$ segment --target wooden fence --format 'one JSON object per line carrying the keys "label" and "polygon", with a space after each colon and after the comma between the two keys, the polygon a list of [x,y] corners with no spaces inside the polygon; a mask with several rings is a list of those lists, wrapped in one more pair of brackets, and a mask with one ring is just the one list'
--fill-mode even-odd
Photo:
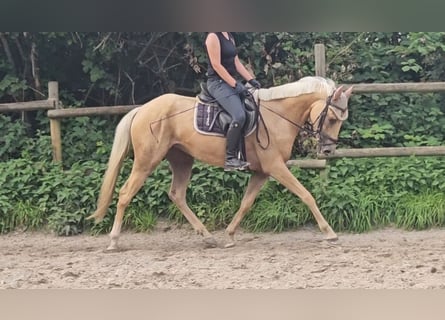
{"label": "wooden fence", "polygon": [[[316,168],[321,169],[326,167],[328,159],[346,157],[350,158],[363,157],[383,157],[406,156],[416,155],[417,156],[445,156],[445,146],[439,146],[437,147],[410,147],[388,148],[345,149],[338,149],[334,154],[327,156],[319,156],[319,159],[314,159],[292,160],[288,161],[288,166],[298,166],[302,168]],[[355,94],[384,93],[423,92],[445,92],[445,82],[429,82],[427,83],[383,83],[361,84],[353,84]],[[65,109],[48,110],[48,117],[54,122],[58,121],[57,127],[60,127],[60,119],[79,116],[105,115],[116,114],[124,114],[138,105],[131,105],[129,106],[99,107],[89,108]],[[315,72],[317,76],[326,77],[325,48],[324,44],[316,44],[314,48],[315,62]],[[54,154],[54,161],[62,161],[61,152]],[[60,144],[58,145],[53,145],[53,150],[57,151],[61,150]],[[58,136],[51,140],[55,142],[60,141],[60,131]],[[352,86],[349,84],[344,86],[347,87]]]}
{"label": "wooden fence", "polygon": [[[328,156],[319,155],[319,159],[314,159],[292,160],[288,161],[288,166],[298,166],[302,168],[325,168],[327,164],[326,159],[338,158],[379,157],[409,156],[413,155],[420,156],[445,156],[445,146],[435,146],[433,147],[404,147],[382,148],[344,149],[338,149],[335,153]],[[445,91],[445,82],[436,82],[432,83],[403,83],[381,84],[354,84],[354,92],[366,94],[372,92],[428,92]],[[83,116],[92,116],[124,114],[139,105],[128,105],[126,106],[98,107],[86,108],[55,109],[48,111],[48,116],[52,122],[56,123],[55,127],[60,129],[60,120],[64,118]],[[55,161],[62,161],[61,146],[60,130],[58,130],[53,137],[53,131],[51,131],[52,137],[52,141],[57,144],[53,146]]]}
{"label": "wooden fence", "polygon": [[0,113],[5,112],[20,112],[25,111],[44,110],[48,110],[57,108],[59,99],[58,92],[58,82],[48,82],[48,100],[41,100],[25,102],[10,103],[0,104]]}
{"label": "wooden fence", "polygon": [[51,137],[53,152],[53,161],[58,162],[62,162],[62,148],[61,125],[61,119],[66,118],[88,116],[105,115],[109,115],[124,114],[128,112],[132,109],[139,106],[137,105],[128,105],[124,106],[110,106],[98,107],[80,108],[60,109],[48,110],[48,116],[50,120],[51,130]]}
{"label": "wooden fence", "polygon": [[[52,81],[48,83],[48,98],[45,100],[41,100],[25,102],[10,103],[0,104],[0,113],[15,112],[23,112],[39,110],[47,110],[58,109],[60,105],[59,102],[59,97],[58,82]],[[53,149],[53,160],[61,160],[61,155],[62,153],[60,135],[61,137],[60,128],[60,123],[57,122],[50,119],[50,127],[51,137]]]}
{"label": "wooden fence", "polygon": [[[53,160],[57,162],[62,162],[62,151],[61,120],[67,118],[85,116],[94,116],[123,114],[140,105],[111,106],[80,108],[72,108],[64,109],[60,108],[57,82],[49,82],[48,87],[48,99],[46,100],[18,103],[0,104],[0,112],[43,110],[48,110],[47,114],[50,120],[50,127],[53,155]],[[411,156],[411,155],[422,156],[445,156],[445,146],[436,146],[434,147],[409,147],[387,148],[343,149],[338,149],[334,154],[327,156],[319,156],[319,159],[314,159],[292,160],[288,161],[288,166],[298,166],[302,168],[325,168],[327,164],[327,160],[334,158],[380,157]],[[383,83],[361,84],[353,84],[355,94],[381,93],[433,92],[445,92],[445,82],[428,82],[426,83]],[[316,75],[326,77],[325,48],[323,44],[316,44],[314,49],[315,59],[315,67]],[[346,87],[353,85],[349,84]]]}
{"label": "wooden fence", "polygon": [[[431,147],[398,147],[376,148],[346,149],[337,149],[336,152],[327,156],[319,155],[318,158],[325,160],[335,158],[383,157],[416,156],[445,156],[445,146],[433,146]],[[379,83],[353,84],[355,94],[384,93],[406,93],[415,92],[419,93],[428,92],[445,92],[445,82],[427,82],[425,83]],[[315,62],[315,74],[322,77],[326,77],[325,46],[322,44],[316,44],[314,48]],[[314,162],[315,167],[323,168],[323,163]],[[289,160],[288,164],[293,164],[295,160]],[[352,86],[351,84],[346,84],[346,88]],[[311,163],[307,163],[309,168]],[[313,160],[316,161],[323,161],[321,160]]]}

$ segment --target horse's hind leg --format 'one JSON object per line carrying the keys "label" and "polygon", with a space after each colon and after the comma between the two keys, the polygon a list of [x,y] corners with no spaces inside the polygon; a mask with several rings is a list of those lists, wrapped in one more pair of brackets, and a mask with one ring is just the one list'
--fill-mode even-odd
{"label": "horse's hind leg", "polygon": [[194,160],[191,156],[178,149],[174,148],[168,152],[166,157],[170,164],[170,167],[172,171],[172,181],[169,193],[169,197],[176,205],[181,212],[197,232],[199,234],[203,235],[207,247],[216,247],[216,241],[206,228],[189,207],[186,201],[186,190],[191,176],[191,172]]}
{"label": "horse's hind leg", "polygon": [[255,172],[250,179],[244,195],[240,205],[240,207],[229,225],[226,229],[226,233],[229,237],[228,241],[225,245],[226,248],[233,247],[235,244],[235,232],[242,220],[245,215],[252,206],[257,195],[266,181],[269,176],[267,174],[260,172]]}
{"label": "horse's hind leg", "polygon": [[135,160],[130,176],[119,191],[119,197],[117,205],[117,209],[112,229],[110,233],[111,242],[106,251],[114,251],[118,249],[118,240],[120,235],[122,224],[124,214],[125,210],[133,198],[140,189],[149,175],[160,162],[163,159],[159,159],[153,162],[147,164],[146,162]]}

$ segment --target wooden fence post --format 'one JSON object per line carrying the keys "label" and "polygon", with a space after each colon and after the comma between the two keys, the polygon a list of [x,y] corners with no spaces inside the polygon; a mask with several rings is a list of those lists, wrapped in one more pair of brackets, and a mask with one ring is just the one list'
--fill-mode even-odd
{"label": "wooden fence post", "polygon": [[[53,160],[55,162],[62,162],[62,154],[61,131],[61,125],[59,119],[54,119],[50,118],[50,130],[52,146]],[[55,109],[60,109],[59,100],[58,82],[52,81],[48,83],[48,99],[54,102]]]}
{"label": "wooden fence post", "polygon": [[[325,48],[324,44],[315,44],[314,48],[315,66],[315,74],[316,76],[325,77],[326,75]],[[323,183],[323,187],[327,182],[328,173],[327,169],[327,165],[325,165],[320,171],[320,177]]]}
{"label": "wooden fence post", "polygon": [[325,48],[324,44],[315,44],[314,50],[315,62],[315,74],[316,76],[325,77],[326,75],[326,71],[325,52]]}

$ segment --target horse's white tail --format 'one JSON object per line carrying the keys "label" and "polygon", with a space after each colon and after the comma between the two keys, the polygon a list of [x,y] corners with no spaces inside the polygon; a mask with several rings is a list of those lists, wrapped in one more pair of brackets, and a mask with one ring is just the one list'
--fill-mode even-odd
{"label": "horse's white tail", "polygon": [[116,128],[114,140],[106,172],[105,172],[97,203],[97,208],[95,212],[86,219],[90,219],[94,218],[96,223],[102,221],[107,212],[112,199],[118,175],[120,171],[123,162],[130,149],[131,138],[130,131],[133,119],[139,108],[135,108],[125,115],[121,120]]}

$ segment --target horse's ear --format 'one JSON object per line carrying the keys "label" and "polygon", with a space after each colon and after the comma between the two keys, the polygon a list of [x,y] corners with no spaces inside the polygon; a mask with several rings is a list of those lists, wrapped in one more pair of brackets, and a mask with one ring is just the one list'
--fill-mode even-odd
{"label": "horse's ear", "polygon": [[331,98],[335,101],[339,99],[341,95],[343,86],[339,86],[341,87],[338,87],[335,91],[333,95],[333,98]]}
{"label": "horse's ear", "polygon": [[353,86],[352,86],[349,88],[344,92],[347,98],[349,98],[351,95],[353,90]]}

